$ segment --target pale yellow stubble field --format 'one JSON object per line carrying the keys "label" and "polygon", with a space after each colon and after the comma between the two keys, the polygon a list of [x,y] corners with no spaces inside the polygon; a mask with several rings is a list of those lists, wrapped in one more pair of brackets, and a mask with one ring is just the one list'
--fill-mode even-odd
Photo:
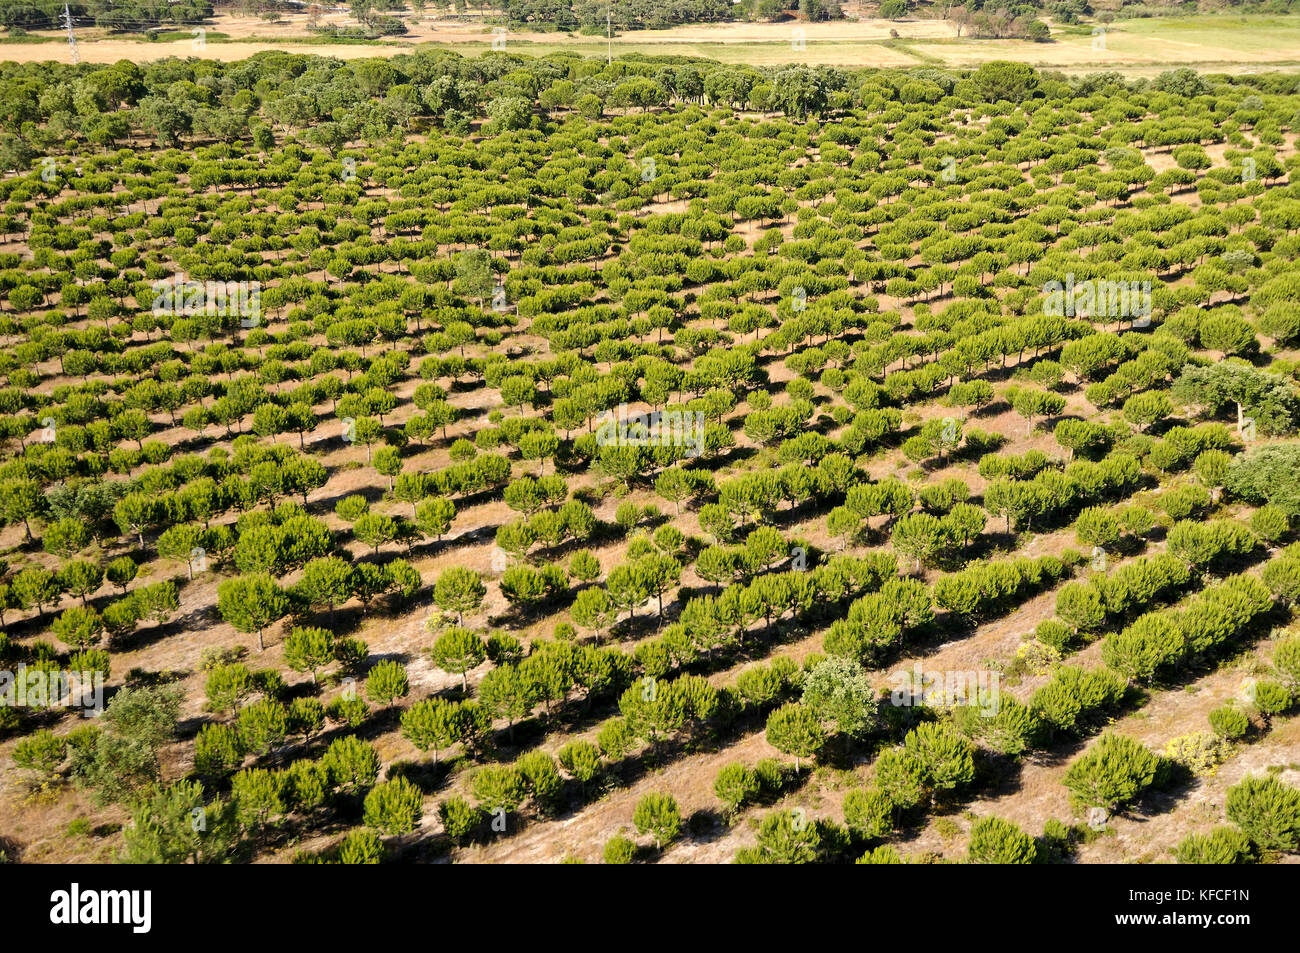
{"label": "pale yellow stubble field", "polygon": [[[614,52],[706,57],[726,62],[766,65],[797,63],[858,67],[971,66],[997,58],[1074,72],[1113,69],[1143,76],[1182,65],[1229,72],[1300,67],[1300,17],[1201,16],[1188,18],[1135,20],[1111,24],[1095,35],[1091,26],[1064,28],[1054,25],[1052,43],[1011,40],[974,40],[960,35],[955,22],[938,20],[866,20],[840,23],[702,24],[657,31],[633,31],[613,37]],[[538,56],[558,51],[602,56],[607,50],[606,38],[571,34],[512,31],[501,34],[487,22],[460,22],[407,14],[408,35],[371,43],[322,43],[307,30],[306,15],[293,15],[274,25],[254,17],[221,14],[212,20],[205,39],[190,37],[152,42],[83,29],[78,48],[83,62],[148,61],[173,56],[234,61],[271,49],[353,58],[392,55],[432,46],[476,55],[497,47]],[[0,58],[16,61],[68,60],[69,52],[59,33],[46,33],[51,42],[0,44]],[[347,13],[331,12],[322,21],[342,26],[353,25]]]}

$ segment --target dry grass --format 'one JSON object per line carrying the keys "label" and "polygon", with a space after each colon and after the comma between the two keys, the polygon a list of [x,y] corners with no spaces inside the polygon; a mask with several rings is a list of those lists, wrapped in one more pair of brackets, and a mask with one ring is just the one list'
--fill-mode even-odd
{"label": "dry grass", "polygon": [[[1107,26],[1104,38],[1095,38],[1088,27],[1054,28],[1052,43],[961,38],[953,21],[865,19],[835,23],[739,23],[686,25],[664,30],[623,32],[612,39],[614,52],[700,57],[757,65],[796,63],[853,67],[972,66],[998,58],[1072,72],[1119,69],[1139,76],[1190,64],[1236,73],[1300,63],[1300,17],[1216,17],[1125,21]],[[81,34],[79,48],[83,62],[109,63],[124,59],[142,63],[171,56],[230,61],[243,59],[270,48],[349,59],[401,54],[429,44],[479,56],[502,39],[490,23],[440,20],[433,16],[404,15],[408,34],[369,43],[324,43],[308,30],[306,15],[292,14],[275,24],[259,18],[222,13],[212,19],[206,44],[188,38],[153,43],[88,29]],[[605,37],[521,31],[504,34],[505,50],[541,56],[558,50],[600,57],[608,51]],[[2,58],[22,62],[68,59],[63,42],[5,44]],[[342,27],[356,25],[346,13],[328,13],[320,21]],[[38,34],[61,42],[59,31]]]}

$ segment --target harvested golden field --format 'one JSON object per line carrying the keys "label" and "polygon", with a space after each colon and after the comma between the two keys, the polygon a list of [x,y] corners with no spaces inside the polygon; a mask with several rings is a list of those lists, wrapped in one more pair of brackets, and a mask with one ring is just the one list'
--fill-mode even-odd
{"label": "harvested golden field", "polygon": [[[246,15],[219,13],[204,26],[211,40],[185,35],[150,42],[92,27],[79,32],[79,53],[85,63],[148,62],[172,56],[234,62],[271,49],[348,59],[395,55],[428,45],[476,56],[498,49],[542,57],[556,51],[599,57],[606,53],[704,57],[724,62],[767,66],[788,63],[858,68],[920,66],[969,67],[993,60],[1008,60],[1075,73],[1116,69],[1135,76],[1151,76],[1165,69],[1187,66],[1238,73],[1300,64],[1300,17],[1218,16],[1121,21],[1097,27],[1053,24],[1052,42],[968,37],[955,21],[938,19],[864,19],[826,23],[696,23],[663,29],[618,31],[609,44],[603,36],[507,29],[485,19],[440,19],[435,15],[403,14],[406,34],[367,41],[315,42],[305,14],[290,13],[274,24]],[[67,61],[69,56],[63,31],[34,31],[44,42],[11,42],[4,47],[4,59],[16,62]],[[330,11],[317,18],[320,24],[343,28],[357,25],[347,13]]]}

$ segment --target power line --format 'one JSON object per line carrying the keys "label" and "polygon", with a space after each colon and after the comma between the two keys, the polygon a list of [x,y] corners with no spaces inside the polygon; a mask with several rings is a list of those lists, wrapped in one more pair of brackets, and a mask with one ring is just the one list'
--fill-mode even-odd
{"label": "power line", "polygon": [[[629,21],[624,25],[627,29],[652,35],[666,28],[688,26],[737,25],[794,26],[803,21],[769,22],[740,18],[718,19],[705,19],[664,15],[655,20],[664,26],[648,27],[639,22]],[[198,25],[220,28],[222,12],[219,8],[212,17],[182,20],[157,20],[134,18],[115,19],[102,25],[104,29],[112,30],[119,26],[152,27],[164,31],[169,28]],[[53,29],[66,27],[65,14],[33,17],[17,25],[29,29]],[[451,22],[472,25],[490,25],[494,20],[469,15],[438,17],[425,22]],[[84,28],[102,26],[93,16],[79,14],[72,17],[75,24]],[[306,7],[316,4],[319,0],[281,0],[282,3]],[[320,4],[326,12],[345,13],[348,7],[329,5],[328,1]],[[388,11],[400,18],[416,19],[419,15],[409,10]],[[612,8],[607,7],[607,38],[612,39]],[[824,25],[840,24],[854,22],[845,19],[814,22]],[[574,28],[558,31],[562,34],[575,34],[578,24],[575,20]],[[701,42],[694,37],[689,40],[672,40],[664,42]],[[289,17],[299,15],[291,11]]]}
{"label": "power line", "polygon": [[80,58],[77,46],[73,23],[68,4],[65,2],[63,17],[66,25],[70,49],[71,63],[76,64],[80,63]]}
{"label": "power line", "polygon": [[[114,20],[109,24],[101,25],[94,17],[82,15],[71,15],[72,24],[84,28],[100,28],[111,31],[119,27],[145,27],[166,30],[189,26],[211,24],[213,19],[169,20],[128,19]],[[66,28],[69,18],[66,13],[47,16],[43,19],[31,19],[16,25],[28,30],[57,29]]]}

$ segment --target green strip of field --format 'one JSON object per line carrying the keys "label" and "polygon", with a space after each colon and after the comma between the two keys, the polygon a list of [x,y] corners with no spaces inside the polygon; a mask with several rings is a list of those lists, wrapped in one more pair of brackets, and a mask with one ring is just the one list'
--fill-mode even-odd
{"label": "green strip of field", "polygon": [[[1073,72],[1116,69],[1140,74],[1185,65],[1236,72],[1251,68],[1290,68],[1300,62],[1300,16],[1208,16],[1124,20],[1105,25],[1085,24],[1056,27],[1050,43],[959,38],[922,38],[831,40],[810,39],[797,51],[789,40],[748,40],[744,42],[689,42],[656,40],[654,32],[638,32],[613,37],[614,53],[705,57],[723,62],[769,65],[793,62],[850,66],[890,66],[931,65],[959,67],[1002,58]],[[541,56],[560,51],[598,57],[608,50],[605,38],[585,37],[554,41],[544,34],[512,34],[506,45],[509,51]],[[421,45],[451,49],[476,56],[492,48],[486,41]]]}
{"label": "green strip of field", "polygon": [[[935,57],[916,52],[904,44],[892,40],[819,43],[809,40],[803,50],[795,51],[789,41],[753,41],[733,43],[644,42],[614,38],[613,48],[615,56],[633,53],[654,56],[677,56],[705,58],[727,63],[762,65],[802,63],[868,67],[915,66],[942,62]],[[553,53],[565,53],[586,56],[605,56],[608,49],[606,40],[582,40],[567,42],[515,40],[506,44],[506,52],[541,57]],[[479,55],[493,49],[488,42],[458,42],[454,43],[423,43],[419,47],[449,49],[470,56]]]}

